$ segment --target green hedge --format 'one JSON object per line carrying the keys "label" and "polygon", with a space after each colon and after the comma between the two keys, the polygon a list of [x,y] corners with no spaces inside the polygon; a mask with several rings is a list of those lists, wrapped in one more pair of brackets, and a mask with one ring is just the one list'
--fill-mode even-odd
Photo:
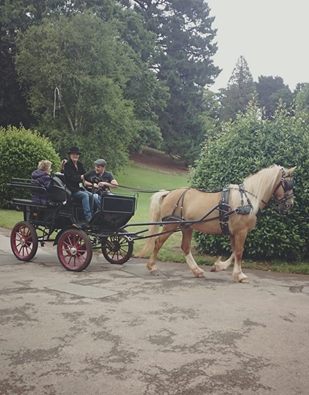
{"label": "green hedge", "polygon": [[[296,185],[294,189],[296,200],[294,207],[288,215],[283,216],[278,214],[271,206],[260,212],[256,229],[250,233],[247,239],[245,249],[245,256],[255,258],[264,259],[277,258],[287,260],[296,260],[309,257],[309,125],[300,117],[291,117],[282,110],[278,112],[273,120],[262,120],[256,107],[251,107],[246,114],[241,115],[232,123],[224,124],[223,134],[205,146],[193,172],[192,181],[193,186],[210,190],[215,190],[231,183],[239,184],[247,176],[273,164],[277,164],[286,167],[297,166],[295,177]],[[217,255],[230,253],[229,239],[225,236],[206,236],[199,233],[196,237],[201,252]]]}
{"label": "green hedge", "polygon": [[49,160],[53,163],[52,170],[54,171],[58,171],[60,166],[60,160],[58,155],[54,149],[52,144],[47,138],[40,136],[37,132],[25,129],[26,128],[7,127],[9,128],[0,128],[0,207],[8,207],[8,202],[12,196],[13,191],[5,184],[10,181],[12,177],[26,178],[30,178],[32,171],[36,169],[39,161],[45,159]]}

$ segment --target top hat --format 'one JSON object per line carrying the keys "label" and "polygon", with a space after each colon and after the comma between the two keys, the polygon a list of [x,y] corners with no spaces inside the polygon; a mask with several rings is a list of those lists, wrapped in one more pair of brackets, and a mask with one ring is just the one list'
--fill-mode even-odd
{"label": "top hat", "polygon": [[70,148],[68,152],[68,154],[78,154],[80,155],[81,153],[78,147],[74,146]]}

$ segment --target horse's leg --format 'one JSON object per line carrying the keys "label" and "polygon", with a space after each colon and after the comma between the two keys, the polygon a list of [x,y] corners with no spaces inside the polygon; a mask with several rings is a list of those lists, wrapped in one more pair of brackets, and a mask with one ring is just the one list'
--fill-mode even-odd
{"label": "horse's leg", "polygon": [[170,231],[166,229],[168,228],[164,226],[163,225],[162,232],[168,232],[159,236],[155,239],[155,243],[154,248],[150,256],[149,260],[147,264],[147,267],[152,274],[153,272],[153,274],[157,272],[156,261],[157,256],[159,251],[164,243],[169,237],[173,232],[173,230]]}
{"label": "horse's leg", "polygon": [[232,249],[232,253],[228,259],[224,261],[221,260],[221,257],[219,257],[212,267],[211,270],[213,272],[217,272],[226,270],[232,263],[234,259],[235,255],[234,251],[235,247],[235,242],[234,235],[230,235],[230,240]]}
{"label": "horse's leg", "polygon": [[201,269],[197,264],[192,255],[191,250],[191,245],[192,233],[194,231],[190,228],[183,228],[182,231],[182,242],[181,247],[184,253],[186,261],[189,267],[192,271],[195,277],[203,277],[204,275],[204,270]]}
{"label": "horse's leg", "polygon": [[247,277],[242,271],[241,265],[244,248],[245,241],[247,236],[247,230],[243,231],[242,231],[235,234],[235,245],[234,249],[235,259],[233,271],[233,277],[234,281],[239,282],[246,282],[247,278]]}

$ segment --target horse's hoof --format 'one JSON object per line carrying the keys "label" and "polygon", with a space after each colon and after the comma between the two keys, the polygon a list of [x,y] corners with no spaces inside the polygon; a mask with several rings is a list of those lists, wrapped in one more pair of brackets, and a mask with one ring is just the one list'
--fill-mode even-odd
{"label": "horse's hoof", "polygon": [[233,276],[234,282],[241,283],[248,283],[249,281],[247,276],[243,274],[238,274]]}
{"label": "horse's hoof", "polygon": [[195,277],[200,278],[204,277],[205,273],[203,270],[195,270],[197,271],[193,271],[193,273]]}
{"label": "horse's hoof", "polygon": [[247,277],[245,278],[239,279],[239,282],[242,283],[249,283],[249,279]]}
{"label": "horse's hoof", "polygon": [[159,273],[157,269],[153,269],[155,270],[151,270],[150,273],[152,276],[159,276]]}
{"label": "horse's hoof", "polygon": [[148,263],[146,265],[147,268],[150,272],[154,270],[157,270],[156,266],[154,264]]}
{"label": "horse's hoof", "polygon": [[212,266],[210,270],[212,272],[216,272],[217,270],[216,271],[216,266]]}

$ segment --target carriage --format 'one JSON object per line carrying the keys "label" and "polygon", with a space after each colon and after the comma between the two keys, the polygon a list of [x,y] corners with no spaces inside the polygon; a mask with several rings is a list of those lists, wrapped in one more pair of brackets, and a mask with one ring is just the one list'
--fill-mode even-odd
{"label": "carriage", "polygon": [[[80,204],[67,196],[64,184],[50,191],[50,199],[44,204],[38,204],[29,199],[14,198],[12,203],[24,212],[24,221],[17,223],[11,233],[11,247],[15,256],[22,261],[29,261],[35,256],[39,243],[43,246],[46,241],[53,241],[57,248],[58,257],[61,263],[69,271],[83,271],[91,261],[93,249],[100,249],[108,262],[115,264],[123,264],[132,256],[134,239],[149,239],[139,256],[144,256],[148,249],[151,254],[147,267],[153,274],[157,271],[156,258],[161,247],[172,233],[182,231],[182,241],[181,245],[187,264],[196,277],[202,277],[205,273],[196,263],[191,252],[191,241],[193,229],[208,234],[227,234],[230,238],[232,253],[226,261],[219,260],[213,265],[212,271],[226,270],[234,261],[233,277],[234,281],[243,282],[247,280],[247,276],[242,272],[241,264],[245,241],[249,231],[255,228],[258,212],[266,207],[273,198],[280,213],[287,213],[294,205],[293,174],[296,168],[285,168],[277,165],[273,165],[245,178],[242,184],[230,184],[221,191],[211,192],[190,188],[179,188],[172,191],[159,191],[152,196],[150,208],[151,222],[138,224],[128,224],[136,209],[136,196],[102,195],[101,206],[93,216],[88,226],[84,227],[76,225],[81,222],[82,212]],[[20,179],[13,179],[9,186],[26,191],[40,192],[40,188],[31,184],[30,180]],[[147,225],[149,229],[128,233],[127,227]],[[158,234],[158,226],[164,226]],[[142,235],[148,231],[147,237]]]}
{"label": "carriage", "polygon": [[36,254],[39,244],[43,246],[48,241],[52,241],[57,247],[58,259],[65,269],[72,271],[83,271],[90,263],[92,258],[93,250],[100,249],[107,261],[113,264],[124,264],[133,254],[133,239],[124,228],[135,212],[136,206],[136,196],[102,194],[101,205],[87,226],[81,225],[83,221],[83,210],[80,202],[73,199],[59,176],[54,176],[53,184],[47,193],[47,197],[46,201],[38,203],[31,198],[31,194],[38,194],[46,192],[44,188],[32,184],[31,180],[18,178],[13,178],[8,186],[16,190],[16,195],[21,196],[12,199],[11,204],[18,210],[23,211],[23,221],[19,222],[13,227],[10,239],[12,252],[20,261],[30,261]]}

